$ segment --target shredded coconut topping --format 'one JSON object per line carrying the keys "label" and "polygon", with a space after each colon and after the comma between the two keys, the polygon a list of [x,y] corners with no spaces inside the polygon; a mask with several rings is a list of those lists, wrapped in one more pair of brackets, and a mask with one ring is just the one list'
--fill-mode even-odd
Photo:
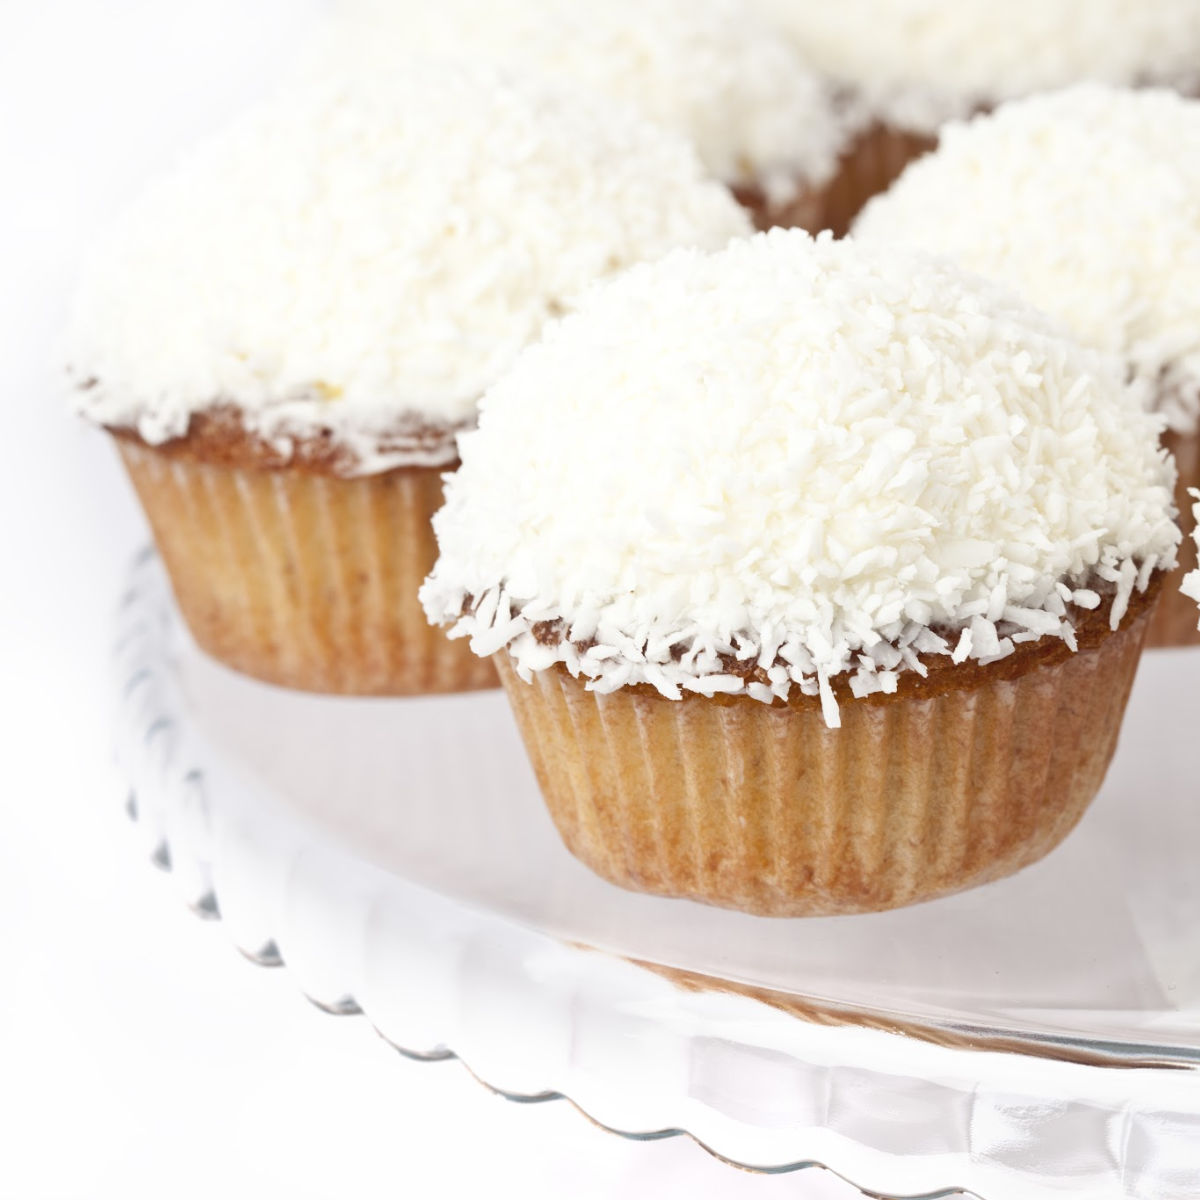
{"label": "shredded coconut topping", "polygon": [[[1184,595],[1200,602],[1200,568],[1189,573],[1184,579],[1181,586],[1181,590]],[[1189,494],[1198,502],[1193,506],[1193,511],[1196,527],[1193,532],[1198,548],[1200,550],[1200,490],[1189,489]]]}
{"label": "shredded coconut topping", "polygon": [[1134,590],[1174,562],[1180,534],[1172,519],[1173,466],[1157,446],[1160,422],[1144,411],[1111,360],[1057,336],[1039,313],[947,263],[777,229],[711,255],[680,251],[592,292],[578,313],[556,324],[484,398],[479,429],[461,438],[462,467],[448,482],[446,505],[434,520],[441,556],[421,595],[428,614],[485,656],[507,646],[523,676],[560,662],[603,692],[633,683],[650,683],[664,695],[744,691],[761,700],[785,699],[794,687],[823,698],[827,722],[839,722],[831,680],[845,674],[855,696],[896,689],[899,671],[924,669],[918,656],[933,654],[990,662],[1039,637],[1072,639],[1071,605],[1096,606],[1091,580],[1113,590],[1115,628]]}
{"label": "shredded coconut topping", "polygon": [[1200,83],[1200,5],[1191,0],[890,0],[755,0],[756,6],[791,32],[800,50],[817,67],[856,91],[871,113],[900,128],[931,134],[944,121],[1003,100],[1087,80],[1115,84],[1165,83],[1189,89]]}
{"label": "shredded coconut topping", "polygon": [[[687,141],[597,99],[512,79],[492,69],[409,60],[386,79],[325,81],[278,95],[199,148],[144,195],[92,263],[79,294],[69,359],[83,413],[106,425],[132,427],[154,444],[185,434],[191,414],[224,403],[240,408],[247,430],[275,443],[325,430],[352,452],[355,473],[377,471],[430,453],[402,446],[404,428],[454,427],[472,419],[479,397],[550,318],[568,309],[588,283],[683,244],[716,248],[749,231],[748,220],[722,185],[708,178]],[[435,459],[446,461],[456,453],[450,435]]]}
{"label": "shredded coconut topping", "polygon": [[1006,283],[1093,346],[1124,357],[1147,387],[1147,401],[1162,409],[1171,428],[1190,433],[1200,421],[1200,119],[1200,103],[1164,90],[1138,91],[1085,85],[1006,105],[990,116],[946,127],[938,151],[912,165],[888,193],[872,201],[855,226],[855,237],[873,243],[898,242],[953,257],[968,269]]}
{"label": "shredded coconut topping", "polygon": [[407,51],[503,62],[522,75],[543,75],[627,104],[693,140],[709,171],[727,183],[758,186],[774,201],[790,201],[800,185],[819,186],[832,176],[846,135],[825,83],[809,70],[790,40],[761,17],[746,11],[740,0],[609,0],[597,5],[581,5],[578,0],[356,0],[321,30],[307,58],[306,69],[394,70],[396,58]]}

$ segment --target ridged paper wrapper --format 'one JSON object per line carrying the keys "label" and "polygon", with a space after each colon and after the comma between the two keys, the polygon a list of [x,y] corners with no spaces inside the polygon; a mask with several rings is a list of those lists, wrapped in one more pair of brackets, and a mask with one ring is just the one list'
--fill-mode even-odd
{"label": "ridged paper wrapper", "polygon": [[417,594],[437,555],[430,519],[442,502],[442,467],[402,467],[353,479],[296,467],[269,469],[209,462],[176,450],[169,453],[126,435],[116,442],[145,511],[184,620],[202,650],[234,669],[272,684],[313,692],[370,695],[399,695],[464,691],[497,685],[493,666],[427,623]]}
{"label": "ridged paper wrapper", "polygon": [[1151,647],[1164,648],[1200,645],[1200,613],[1194,600],[1182,594],[1180,588],[1185,576],[1197,568],[1197,546],[1193,535],[1196,525],[1193,513],[1194,500],[1189,494],[1189,489],[1200,488],[1200,431],[1189,434],[1167,432],[1163,442],[1175,458],[1179,473],[1174,501],[1180,510],[1179,520],[1185,534],[1179,552],[1179,567],[1167,577],[1157,613],[1151,626],[1148,643]]}
{"label": "ridged paper wrapper", "polygon": [[734,187],[734,195],[748,211],[757,229],[764,230],[777,226],[803,228],[814,234],[829,228],[839,237],[847,233],[854,217],[872,197],[886,190],[910,162],[936,147],[936,138],[875,124],[854,137],[841,155],[836,171],[829,181],[820,187],[800,186],[794,197],[781,203],[773,203],[762,190],[751,187]]}
{"label": "ridged paper wrapper", "polygon": [[1066,657],[1043,659],[1018,676],[981,668],[960,672],[969,684],[921,694],[843,700],[841,729],[827,728],[818,702],[767,705],[744,695],[667,699],[644,685],[597,693],[560,666],[534,672],[531,684],[520,679],[507,652],[496,655],[497,666],[551,815],[568,849],[596,873],[619,886],[772,916],[830,915],[891,909],[942,896],[1010,875],[1046,855],[1073,829],[1096,794],[1111,760],[1152,612],[1146,603],[1119,630]]}

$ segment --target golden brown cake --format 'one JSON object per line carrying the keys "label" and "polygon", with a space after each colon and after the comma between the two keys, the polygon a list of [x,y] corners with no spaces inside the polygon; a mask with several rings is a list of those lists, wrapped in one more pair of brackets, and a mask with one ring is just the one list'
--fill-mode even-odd
{"label": "golden brown cake", "polygon": [[1157,423],[1106,357],[1072,343],[1034,309],[946,262],[778,229],[710,255],[679,252],[595,291],[582,311],[551,330],[484,399],[479,428],[461,439],[463,463],[434,522],[440,557],[421,594],[427,613],[496,661],[548,806],[567,846],[598,873],[623,886],[771,915],[846,913],[896,907],[1001,878],[1045,855],[1071,830],[1100,786],[1112,753],[1161,580],[1180,538],[1171,513],[1172,468],[1157,449]]}
{"label": "golden brown cake", "polygon": [[848,232],[855,216],[872,197],[884,191],[903,171],[908,163],[936,147],[936,137],[894,129],[874,123],[847,136],[833,173],[820,187],[806,186],[788,198],[774,199],[760,187],[741,185],[734,187],[735,196],[749,211],[757,229],[764,231],[773,227],[799,227],[814,233],[827,229],[840,237]]}
{"label": "golden brown cake", "polygon": [[1168,429],[1162,443],[1175,462],[1178,472],[1175,500],[1184,537],[1180,547],[1178,565],[1167,581],[1162,599],[1150,627],[1147,645],[1158,648],[1200,646],[1200,624],[1196,618],[1195,606],[1181,589],[1185,578],[1198,569],[1197,539],[1200,529],[1192,497],[1196,488],[1200,486],[1200,432],[1185,433]]}
{"label": "golden brown cake", "polygon": [[153,447],[133,431],[116,430],[117,446],[150,524],[182,614],[197,643],[209,654],[245,674],[280,686],[330,693],[396,695],[473,690],[497,685],[493,667],[427,624],[416,594],[437,555],[430,520],[443,501],[443,473],[457,466],[401,466],[356,477],[337,474],[336,459],[316,443],[300,443],[289,461],[277,462],[263,443],[216,432],[211,420],[199,419],[187,436]]}
{"label": "golden brown cake", "polygon": [[848,233],[854,218],[872,197],[885,191],[909,163],[936,148],[937,136],[892,127],[874,121],[852,138],[842,156],[837,173],[822,197],[823,209],[820,227],[831,229],[838,237]]}
{"label": "golden brown cake", "polygon": [[523,682],[504,651],[495,658],[543,794],[566,846],[596,873],[621,886],[774,916],[807,916],[883,910],[931,899],[1007,876],[1045,856],[1074,828],[1098,790],[1110,763],[1159,588],[1136,598],[1130,618],[1116,634],[1108,628],[1108,605],[1081,622],[1078,653],[1059,641],[1029,643],[990,668],[930,659],[928,678],[905,674],[896,692],[855,701],[843,688],[841,728],[827,727],[817,698],[800,695],[768,705],[744,695],[686,695],[676,702],[641,684],[601,694],[558,664]]}
{"label": "golden brown cake", "polygon": [[[1190,561],[1195,565],[1197,554],[1200,550],[1200,489],[1192,488],[1187,498],[1187,507],[1191,514],[1193,544],[1190,548],[1191,554]],[[1196,567],[1186,575],[1181,585],[1181,596],[1200,603],[1200,567]],[[1200,626],[1200,617],[1196,622]]]}

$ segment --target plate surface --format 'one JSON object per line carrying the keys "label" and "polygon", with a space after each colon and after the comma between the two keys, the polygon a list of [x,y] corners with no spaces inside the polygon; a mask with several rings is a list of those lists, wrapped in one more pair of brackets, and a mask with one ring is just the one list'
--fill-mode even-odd
{"label": "plate surface", "polygon": [[200,654],[182,631],[157,560],[149,553],[136,564],[121,611],[118,646],[119,752],[150,849],[170,861],[186,899],[202,911],[220,911],[239,947],[260,961],[285,960],[311,998],[334,1011],[363,1011],[389,1040],[413,1054],[459,1054],[491,1087],[525,1097],[565,1094],[603,1125],[642,1135],[687,1131],[722,1156],[766,1170],[820,1162],[875,1192],[910,1196],[966,1187],[991,1200],[1061,1196],[1169,1198],[1200,1195],[1200,817],[1195,767],[1200,651],[1156,653],[1144,661],[1118,756],[1103,792],[1077,832],[1045,861],[1002,883],[891,914],[799,920],[764,919],[621,891],[594,877],[565,851],[551,827],[501,693],[409,700],[323,698],[283,691],[236,676]]}

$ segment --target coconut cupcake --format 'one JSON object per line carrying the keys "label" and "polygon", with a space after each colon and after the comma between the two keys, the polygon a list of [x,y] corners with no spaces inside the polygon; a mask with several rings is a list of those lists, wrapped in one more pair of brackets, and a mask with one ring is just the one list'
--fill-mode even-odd
{"label": "coconut cupcake", "polygon": [[862,132],[847,158],[844,186],[856,188],[844,204],[854,209],[893,180],[908,161],[934,147],[942,123],[962,118],[1010,99],[1087,80],[1122,85],[1164,84],[1193,92],[1200,83],[1200,6],[1192,0],[1018,0],[1001,4],[986,0],[842,0],[835,4],[799,0],[755,0],[755,6],[789,32],[804,57],[838,84],[861,118]]}
{"label": "coconut cupcake", "polygon": [[576,0],[357,0],[322,27],[305,59],[304,72],[317,74],[331,66],[344,71],[393,70],[397,57],[413,50],[442,57],[502,62],[522,76],[540,76],[629,105],[649,118],[691,139],[710,172],[733,188],[759,225],[799,225],[815,230],[847,217],[827,209],[836,189],[834,179],[849,132],[827,86],[808,67],[784,35],[735,0],[612,0],[582,9]]}
{"label": "coconut cupcake", "polygon": [[1105,359],[1058,337],[1034,311],[949,265],[778,229],[712,255],[681,251],[593,292],[577,314],[556,325],[485,398],[479,430],[461,438],[462,465],[434,522],[441,556],[421,595],[429,615],[497,663],[551,813],[568,847],[597,872],[619,885],[772,915],[828,914],[892,908],[1000,878],[1043,856],[1072,829],[1099,786],[1111,756],[1163,570],[1173,565],[1179,533],[1171,518],[1172,467],[1157,446],[1156,425]]}
{"label": "coconut cupcake", "polygon": [[91,265],[79,297],[69,358],[79,410],[112,432],[149,519],[185,619],[200,646],[227,664],[266,681],[321,692],[400,694],[494,686],[494,670],[427,625],[416,594],[436,555],[429,519],[442,502],[442,475],[457,464],[455,434],[474,423],[477,399],[550,318],[568,310],[585,284],[680,245],[720,246],[751,227],[724,187],[708,179],[687,141],[597,101],[479,70],[409,62],[392,79],[353,84],[331,80],[269,101],[205,144],[144,196]]}
{"label": "coconut cupcake", "polygon": [[[1200,103],[1165,90],[1134,91],[1083,84],[1076,88],[1002,106],[994,115],[947,127],[939,151],[912,166],[888,194],[873,201],[855,224],[855,237],[872,243],[901,242],[950,256],[970,269],[1011,285],[1089,344],[1122,357],[1167,425],[1166,444],[1179,462],[1177,503],[1189,532],[1192,526],[1188,487],[1200,486],[1200,209]],[[1168,586],[1150,641],[1158,645],[1200,643],[1191,606],[1179,597],[1178,581],[1197,564],[1191,538],[1184,543],[1178,577]]]}

